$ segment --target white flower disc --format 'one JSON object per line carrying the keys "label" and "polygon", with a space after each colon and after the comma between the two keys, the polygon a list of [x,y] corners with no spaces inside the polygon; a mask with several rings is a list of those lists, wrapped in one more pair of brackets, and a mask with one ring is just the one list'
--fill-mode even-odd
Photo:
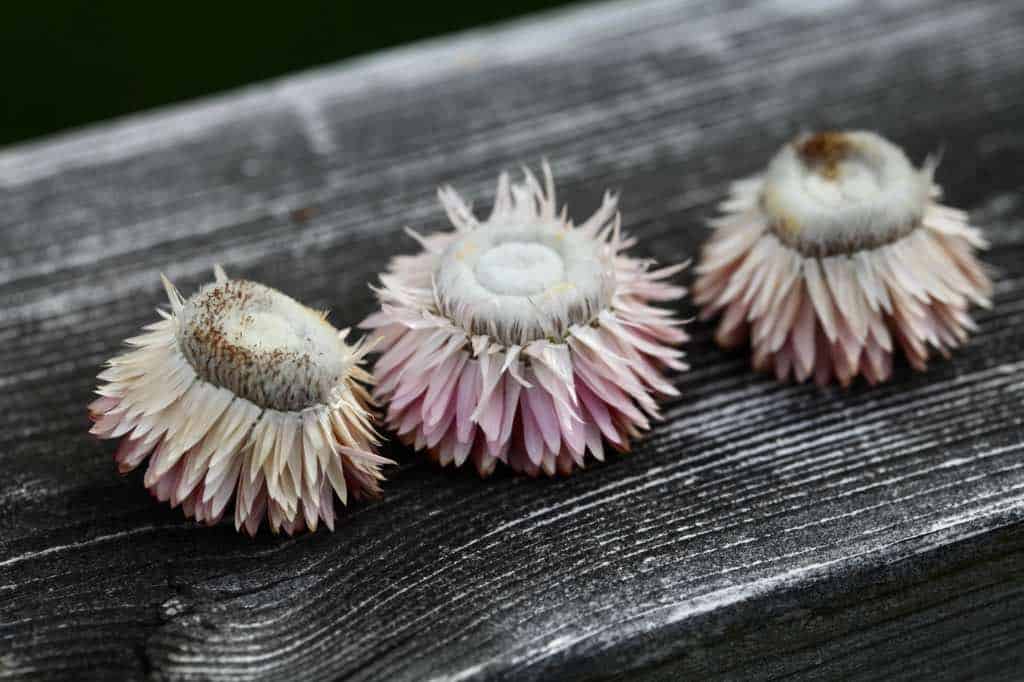
{"label": "white flower disc", "polygon": [[562,334],[571,324],[585,324],[606,305],[614,286],[614,275],[603,243],[580,231],[567,230],[562,222],[539,220],[531,223],[489,222],[451,242],[438,262],[435,278],[440,304],[449,316],[471,334],[494,334],[500,342],[511,344]]}
{"label": "white flower disc", "polygon": [[285,411],[296,411],[318,404],[332,404],[332,391],[343,382],[347,372],[351,353],[336,331],[319,313],[304,306],[282,293],[260,284],[244,280],[228,280],[204,287],[187,300],[181,312],[178,339],[184,354],[199,376],[212,384],[228,389],[262,407]]}
{"label": "white flower disc", "polygon": [[929,201],[932,184],[932,167],[928,164],[922,169],[915,168],[902,150],[875,133],[856,131],[822,133],[801,136],[778,152],[766,170],[761,198],[762,209],[773,221],[773,229],[780,240],[807,255],[827,256],[881,246],[903,237],[919,225]]}

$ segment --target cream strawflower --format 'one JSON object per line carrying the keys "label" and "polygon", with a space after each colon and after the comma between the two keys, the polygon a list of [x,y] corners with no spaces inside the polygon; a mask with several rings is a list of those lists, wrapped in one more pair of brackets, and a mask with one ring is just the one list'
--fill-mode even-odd
{"label": "cream strawflower", "polygon": [[944,356],[965,342],[975,326],[967,312],[970,305],[990,306],[991,283],[973,251],[987,246],[979,230],[969,226],[965,212],[936,203],[941,190],[933,182],[934,162],[917,170],[901,150],[875,133],[858,131],[804,135],[782,148],[761,176],[734,183],[730,198],[720,206],[724,215],[713,223],[715,232],[703,251],[693,295],[705,318],[722,315],[715,339],[728,348],[749,341],[756,369],[773,371],[779,380],[813,378],[821,386],[835,379],[845,387],[859,374],[874,385],[891,377],[893,349],[900,346],[913,368],[923,371],[932,351]]}
{"label": "cream strawflower", "polygon": [[529,475],[566,473],[583,466],[586,451],[603,460],[605,442],[624,452],[659,413],[654,397],[679,395],[662,374],[663,368],[686,369],[677,346],[688,338],[671,312],[650,303],[677,300],[686,290],[663,281],[685,266],[652,269],[652,263],[631,258],[623,252],[634,243],[621,234],[616,199],[608,194],[595,215],[578,227],[557,213],[552,176],[544,163],[544,188],[527,169],[523,184],[511,184],[507,174],[501,174],[490,218],[481,222],[451,187],[442,188],[438,195],[456,230],[424,237],[411,232],[424,248],[418,255],[395,257],[377,292],[382,309],[362,323],[381,337],[382,356],[376,361],[377,397],[388,402],[386,423],[416,449],[426,449],[440,464],[460,466],[471,457],[480,475],[489,475],[499,460]]}
{"label": "cream strawflower", "polygon": [[235,527],[254,535],[265,515],[273,532],[315,530],[321,520],[333,530],[335,495],[342,500],[379,494],[380,467],[391,462],[373,453],[377,438],[370,423],[368,373],[359,366],[367,350],[363,344],[345,345],[347,330],[339,332],[326,321],[326,314],[306,308],[284,294],[255,282],[229,279],[218,266],[215,280],[187,300],[164,278],[172,312],[158,311],[163,319],[146,327],[145,333],[126,341],[134,349],[110,360],[99,378],[104,382],[89,409],[95,424],[90,432],[102,438],[123,438],[114,457],[121,472],[127,473],[149,458],[144,483],[157,498],[183,508],[186,515],[207,524],[217,524],[234,496]]}

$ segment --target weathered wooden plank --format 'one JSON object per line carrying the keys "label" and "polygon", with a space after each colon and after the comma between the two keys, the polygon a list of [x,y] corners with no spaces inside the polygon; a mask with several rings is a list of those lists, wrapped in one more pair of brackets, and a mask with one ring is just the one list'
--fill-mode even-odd
{"label": "weathered wooden plank", "polygon": [[[1022,668],[1024,501],[1024,355],[1024,130],[1023,8],[1012,2],[807,3],[634,2],[593,6],[411,48],[0,153],[0,463],[0,676],[361,679],[608,677],[834,678],[1003,677]],[[440,472],[393,446],[400,462],[381,502],[354,507],[333,534],[249,540],[226,528],[198,529],[149,499],[137,475],[120,480],[109,463],[111,447],[88,438],[84,413],[98,366],[161,302],[157,273],[165,271],[187,291],[208,278],[214,261],[330,310],[337,324],[354,323],[373,308],[366,284],[393,253],[414,248],[400,233],[402,225],[441,226],[433,188],[448,181],[486,205],[497,170],[548,156],[573,213],[587,215],[607,186],[621,191],[625,222],[645,254],[667,261],[695,257],[714,203],[730,179],[752,172],[795,130],[822,126],[878,128],[919,158],[941,146],[947,156],[937,175],[951,204],[967,207],[995,244],[996,308],[978,315],[982,329],[962,353],[923,376],[901,367],[890,386],[842,391],[778,385],[750,373],[744,356],[717,350],[705,325],[693,324],[692,371],[675,379],[684,396],[666,406],[668,418],[637,451],[566,480],[538,481]]]}

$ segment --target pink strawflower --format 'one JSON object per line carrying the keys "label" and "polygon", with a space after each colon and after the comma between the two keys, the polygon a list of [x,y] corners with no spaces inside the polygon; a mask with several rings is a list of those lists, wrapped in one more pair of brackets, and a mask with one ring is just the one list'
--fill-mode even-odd
{"label": "pink strawflower", "polygon": [[419,254],[394,258],[378,292],[381,308],[361,325],[377,331],[383,353],[375,365],[376,397],[388,402],[386,422],[407,443],[429,452],[440,464],[460,466],[470,457],[481,475],[489,475],[499,460],[528,475],[566,473],[583,466],[587,450],[600,461],[604,456],[603,440],[622,452],[660,415],[654,397],[679,395],[661,373],[663,368],[686,369],[677,346],[688,338],[670,311],[650,304],[682,298],[686,289],[663,282],[685,266],[652,269],[652,263],[628,257],[623,252],[635,242],[622,236],[616,199],[608,193],[596,213],[578,228],[557,212],[552,177],[545,162],[543,187],[528,169],[523,184],[511,184],[507,174],[501,174],[490,218],[480,222],[454,190],[444,186],[438,194],[456,231],[423,236],[410,232],[424,248]]}
{"label": "pink strawflower", "polygon": [[359,366],[367,350],[362,344],[345,345],[347,330],[339,332],[326,321],[326,315],[305,307],[276,290],[245,280],[230,280],[218,266],[215,283],[208,284],[186,301],[164,277],[172,312],[158,311],[163,319],[145,327],[145,334],[126,340],[134,349],[111,359],[100,376],[99,398],[89,406],[95,436],[122,439],[114,457],[120,473],[127,473],[149,458],[143,484],[160,500],[182,508],[187,516],[210,525],[218,523],[234,496],[235,527],[254,535],[265,516],[272,531],[292,534],[306,528],[315,530],[321,520],[333,531],[335,494],[344,504],[348,498],[378,495],[381,465],[391,462],[371,452],[378,441],[370,423],[368,373]]}
{"label": "pink strawflower", "polygon": [[835,379],[844,386],[861,374],[871,385],[891,378],[893,349],[900,347],[913,368],[923,371],[933,350],[946,358],[976,328],[967,311],[971,304],[990,307],[991,283],[973,251],[987,245],[979,230],[968,226],[967,213],[936,203],[941,191],[933,181],[934,164],[931,160],[918,170],[900,149],[874,133],[857,131],[804,135],[782,148],[762,175],[733,183],[731,197],[720,206],[725,215],[713,222],[715,232],[703,251],[693,295],[705,319],[722,314],[715,339],[726,348],[750,341],[755,369],[774,372],[779,380],[813,378],[821,386]]}

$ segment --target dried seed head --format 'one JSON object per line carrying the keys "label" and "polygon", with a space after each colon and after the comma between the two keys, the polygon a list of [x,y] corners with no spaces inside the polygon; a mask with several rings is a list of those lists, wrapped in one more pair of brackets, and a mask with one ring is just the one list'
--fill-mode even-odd
{"label": "dried seed head", "polygon": [[992,285],[973,251],[986,245],[981,233],[968,225],[966,213],[935,203],[940,189],[932,182],[934,163],[915,169],[901,150],[872,132],[831,132],[799,137],[776,155],[763,175],[733,183],[731,197],[720,206],[724,214],[714,222],[715,231],[703,251],[693,295],[705,319],[722,313],[715,339],[727,348],[750,340],[755,368],[773,371],[780,380],[813,378],[821,385],[836,379],[845,386],[860,374],[873,384],[891,377],[893,348],[900,345],[913,368],[923,370],[932,351],[945,355],[965,342],[974,324],[966,312],[971,304],[988,306]]}
{"label": "dried seed head", "polygon": [[621,236],[615,198],[607,194],[599,210],[578,228],[557,213],[550,169],[544,164],[544,188],[528,170],[523,184],[511,184],[507,175],[500,175],[493,213],[479,222],[459,196],[447,187],[439,195],[457,231],[417,237],[425,249],[420,255],[395,257],[378,293],[383,308],[361,325],[377,331],[383,353],[376,363],[377,396],[388,403],[387,423],[408,443],[426,450],[443,465],[461,465],[471,457],[481,475],[489,474],[500,460],[529,475],[567,473],[583,466],[586,453],[603,460],[604,442],[625,451],[659,413],[653,396],[679,394],[661,373],[664,368],[686,369],[677,346],[687,338],[676,318],[650,303],[678,299],[686,290],[663,282],[684,266],[656,269],[623,253],[633,242]]}
{"label": "dried seed head", "polygon": [[378,440],[371,426],[366,384],[371,378],[359,365],[366,350],[360,343],[351,347],[343,342],[348,331],[336,332],[323,317],[281,293],[252,281],[230,280],[218,266],[216,284],[207,285],[186,302],[168,280],[163,279],[173,311],[127,342],[134,349],[110,360],[101,375],[100,397],[90,405],[94,434],[102,438],[122,438],[114,459],[124,474],[148,460],[144,483],[159,500],[182,506],[187,516],[211,525],[217,523],[234,497],[236,527],[253,535],[266,517],[273,532],[293,533],[305,528],[316,529],[320,521],[334,528],[334,499],[377,495],[385,460],[372,452]]}

